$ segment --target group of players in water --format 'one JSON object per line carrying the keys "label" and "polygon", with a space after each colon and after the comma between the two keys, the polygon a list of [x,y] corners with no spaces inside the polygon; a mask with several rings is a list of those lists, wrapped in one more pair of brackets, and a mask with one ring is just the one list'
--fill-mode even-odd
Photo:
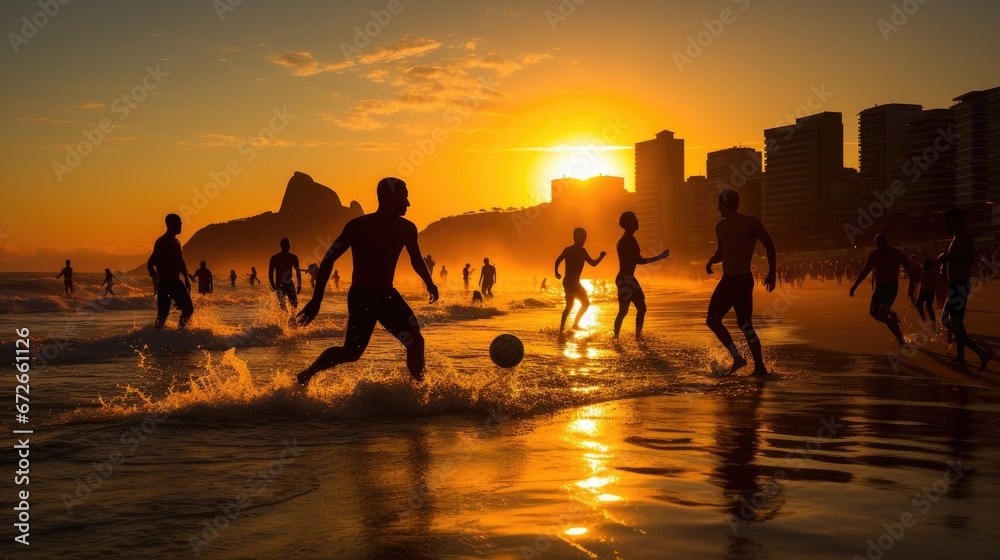
{"label": "group of players in water", "polygon": [[[360,359],[378,322],[406,347],[408,371],[417,382],[422,381],[425,367],[425,343],[416,316],[393,285],[396,266],[403,249],[407,250],[412,266],[427,288],[430,304],[439,300],[439,290],[432,277],[433,259],[421,256],[416,225],[403,217],[410,206],[406,184],[400,178],[382,178],[377,187],[378,210],[349,221],[316,268],[310,267],[314,289],[312,298],[293,319],[300,326],[308,325],[318,315],[332,271],[339,290],[339,278],[332,266],[350,248],[353,256],[353,278],[347,297],[348,319],[343,345],[328,348],[296,378],[304,386],[320,371]],[[768,272],[762,283],[769,293],[775,289],[776,253],[771,237],[758,219],[738,212],[740,194],[728,188],[719,194],[718,209],[722,217],[716,226],[717,248],[706,264],[706,273],[713,274],[713,264],[722,263],[724,272],[709,302],[706,323],[734,359],[724,374],[729,376],[748,365],[722,320],[733,309],[754,361],[753,376],[768,375],[759,340],[752,323],[754,277],[750,265],[758,240],[767,252]],[[966,347],[979,356],[981,372],[996,353],[988,345],[971,340],[964,326],[974,254],[974,238],[965,228],[961,211],[956,208],[945,212],[945,224],[954,237],[947,251],[938,258],[948,272],[948,296],[941,320],[957,342],[956,362],[963,363]],[[173,213],[166,217],[167,232],[156,241],[147,268],[155,283],[158,302],[156,328],[163,327],[172,303],[181,310],[179,324],[182,328],[193,314],[189,278],[199,278],[199,287],[211,292],[211,274],[204,265],[189,277],[177,237],[182,228],[181,217]],[[901,345],[905,344],[896,313],[890,310],[898,292],[899,268],[908,272],[912,294],[916,273],[900,250],[890,247],[885,234],[877,234],[875,247],[850,290],[852,298],[858,285],[874,270],[875,288],[871,299],[870,316],[888,326]],[[646,308],[645,295],[636,275],[637,267],[668,258],[669,251],[643,258],[635,234],[640,225],[635,214],[627,210],[617,222],[624,231],[616,246],[620,269],[615,279],[620,307],[614,322],[614,338],[618,337],[631,305],[636,308],[635,337],[641,339]],[[597,267],[606,256],[604,251],[594,260],[584,246],[588,233],[579,227],[573,231],[574,244],[564,249],[555,262],[555,277],[562,280],[567,302],[560,321],[560,334],[577,300],[581,304],[571,328],[577,328],[590,303],[580,279],[585,263]],[[295,309],[302,286],[298,258],[291,253],[288,239],[281,239],[281,251],[271,258],[268,279],[284,310],[286,298]],[[486,258],[479,284],[488,293],[496,279],[495,269]],[[467,288],[472,269],[467,263],[462,274]],[[559,266],[565,261],[565,274],[560,275]],[[64,269],[62,276],[73,276]]]}

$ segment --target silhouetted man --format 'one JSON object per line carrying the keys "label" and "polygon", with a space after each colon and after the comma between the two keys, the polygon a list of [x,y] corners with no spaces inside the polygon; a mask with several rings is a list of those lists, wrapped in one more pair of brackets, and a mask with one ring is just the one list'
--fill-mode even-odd
{"label": "silhouetted man", "polygon": [[335,288],[338,293],[340,290],[340,282],[341,278],[338,270],[334,270],[333,275],[333,279],[335,284]]}
{"label": "silhouetted man", "polygon": [[574,244],[564,249],[555,262],[555,275],[556,279],[562,278],[559,272],[559,267],[562,261],[566,261],[563,283],[566,301],[566,305],[562,314],[559,332],[563,332],[567,318],[577,299],[582,303],[580,308],[570,329],[575,330],[579,328],[579,322],[589,307],[590,303],[586,291],[581,283],[581,276],[585,263],[596,267],[606,257],[606,252],[602,251],[596,260],[592,259],[588,252],[584,247],[587,236],[586,230],[582,228],[577,228],[573,230]]}
{"label": "silhouetted man", "polygon": [[157,300],[157,315],[155,328],[163,328],[170,309],[171,301],[180,309],[179,328],[183,328],[187,323],[194,310],[190,295],[190,283],[187,270],[182,255],[181,245],[176,236],[182,232],[182,220],[177,214],[168,214],[165,219],[167,230],[154,244],[153,251],[147,263],[147,268],[150,276],[156,284]]}
{"label": "silhouetted man", "polygon": [[318,266],[316,263],[311,263],[304,271],[309,275],[310,279],[310,286],[313,287],[315,286],[315,278],[318,271]]}
{"label": "silhouetted man", "polygon": [[880,233],[875,236],[876,249],[871,252],[866,263],[859,274],[849,293],[853,298],[857,288],[870,272],[874,271],[874,280],[875,284],[871,300],[869,313],[874,319],[885,324],[897,339],[900,346],[904,345],[905,341],[898,325],[899,321],[897,314],[890,309],[898,294],[899,267],[903,267],[909,278],[908,294],[913,295],[915,277],[908,258],[899,250],[889,246],[887,237],[884,233]]}
{"label": "silhouetted man", "polygon": [[723,218],[716,224],[717,249],[706,265],[706,274],[713,274],[712,264],[722,262],[723,274],[710,300],[706,323],[732,355],[733,364],[726,374],[732,374],[747,365],[747,361],[741,356],[728,329],[721,323],[724,317],[732,308],[735,312],[737,321],[747,341],[755,366],[753,375],[764,375],[768,373],[762,359],[761,345],[752,324],[753,299],[752,293],[755,282],[751,268],[751,262],[758,239],[766,250],[769,268],[763,284],[768,293],[774,291],[776,279],[776,256],[774,244],[765,228],[756,218],[738,213],[739,199],[738,191],[726,189],[719,194],[718,209]]}
{"label": "silhouetted man", "polygon": [[102,282],[101,286],[107,286],[104,295],[105,299],[109,295],[114,296],[115,295],[113,291],[114,277],[112,273],[109,268],[105,268],[105,278]]}
{"label": "silhouetted man", "polygon": [[465,291],[468,291],[469,287],[469,282],[471,275],[475,268],[472,268],[470,263],[466,263],[466,264],[462,271],[463,277],[463,282]]}
{"label": "silhouetted man", "polygon": [[963,215],[959,208],[951,208],[945,212],[944,217],[948,231],[953,234],[953,239],[946,252],[939,256],[939,261],[945,265],[948,285],[947,301],[942,312],[942,322],[955,339],[957,348],[956,356],[952,361],[959,364],[965,364],[965,348],[967,347],[977,354],[980,360],[979,372],[983,372],[997,352],[984,343],[973,341],[968,335],[964,323],[964,319],[971,290],[972,267],[975,263],[975,248],[973,235],[966,230]]}
{"label": "silhouetted man", "polygon": [[64,280],[64,288],[67,296],[71,296],[74,290],[72,278],[73,276],[73,268],[70,266],[71,262],[68,258],[65,262],[65,266],[57,276],[56,280],[63,276]]}
{"label": "silhouetted man", "polygon": [[231,282],[231,287],[235,288],[236,284],[236,281],[238,277],[237,274],[233,268],[230,273],[229,278]]}
{"label": "silhouetted man", "polygon": [[484,263],[478,283],[482,290],[483,295],[487,295],[493,298],[492,287],[497,281],[497,272],[495,266],[490,264],[489,258],[484,258]]}
{"label": "silhouetted man", "polygon": [[430,254],[427,254],[424,260],[429,273],[433,276],[435,262]]}
{"label": "silhouetted man", "polygon": [[258,277],[255,267],[251,267],[251,273],[246,273],[250,277],[249,280],[252,288],[255,284],[255,281],[258,285],[261,283]]}
{"label": "silhouetted man", "polygon": [[618,338],[622,324],[629,310],[629,305],[634,305],[636,309],[636,329],[635,336],[636,340],[640,340],[646,311],[645,295],[635,275],[636,265],[649,264],[667,258],[669,254],[669,249],[656,256],[647,258],[642,257],[639,245],[634,235],[639,228],[638,220],[635,214],[629,210],[621,215],[618,224],[623,228],[624,233],[617,243],[616,247],[620,268],[616,278],[618,292],[619,310],[614,323],[614,338]]}
{"label": "silhouetted man", "polygon": [[313,364],[298,375],[298,382],[304,385],[319,371],[359,359],[367,346],[377,321],[406,347],[408,370],[415,380],[422,381],[425,363],[424,344],[417,318],[392,284],[400,252],[405,247],[410,257],[411,265],[426,285],[432,304],[438,300],[438,290],[420,253],[417,229],[413,223],[403,218],[409,205],[406,183],[398,178],[389,177],[381,180],[377,187],[378,208],[376,212],[352,219],[326,253],[321,263],[313,296],[298,315],[300,325],[308,325],[318,314],[328,280],[335,261],[348,250],[352,249],[353,263],[352,283],[347,297],[348,317],[344,345],[326,349]]}
{"label": "silhouetted man", "polygon": [[[286,237],[280,240],[281,251],[272,256],[269,263],[268,277],[271,289],[276,292],[281,309],[286,311],[285,298],[287,297],[293,309],[297,308],[297,294],[301,292],[301,273],[298,257],[290,252],[290,242]],[[295,274],[295,283],[292,279],[293,270]]]}
{"label": "silhouetted man", "polygon": [[445,265],[442,265],[442,268],[439,274],[440,279],[442,283],[443,284],[447,284],[448,271],[447,270]]}
{"label": "silhouetted man", "polygon": [[198,294],[205,295],[212,293],[214,290],[214,282],[211,271],[207,268],[206,261],[200,261],[200,268],[195,271],[190,277],[193,280],[197,279],[198,283]]}

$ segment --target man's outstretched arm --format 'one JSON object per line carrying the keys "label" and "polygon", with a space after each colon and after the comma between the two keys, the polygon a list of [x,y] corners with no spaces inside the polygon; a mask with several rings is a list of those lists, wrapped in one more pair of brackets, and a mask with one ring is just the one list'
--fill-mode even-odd
{"label": "man's outstretched arm", "polygon": [[430,303],[436,302],[439,298],[439,294],[438,289],[434,283],[426,263],[422,257],[418,243],[417,236],[417,230],[415,225],[411,224],[406,234],[405,246],[410,256],[411,266],[424,282],[430,296]]}
{"label": "man's outstretched arm", "polygon": [[850,290],[850,296],[853,297],[856,289],[860,284],[864,280],[874,267],[874,256],[870,255],[866,263],[860,272],[856,280],[852,286]]}
{"label": "man's outstretched arm", "polygon": [[755,233],[765,249],[767,257],[769,269],[768,275],[765,279],[764,284],[767,291],[773,291],[776,283],[776,250],[773,241],[761,222],[755,219],[754,224]]}
{"label": "man's outstretched arm", "polygon": [[607,253],[604,251],[601,252],[596,260],[591,257],[588,252],[585,251],[585,259],[588,264],[595,267],[599,265],[602,260],[606,257]]}
{"label": "man's outstretched arm", "polygon": [[556,260],[554,266],[554,274],[556,279],[560,279],[561,277],[559,270],[560,265],[566,257],[566,251],[564,250],[559,256]]}
{"label": "man's outstretched arm", "polygon": [[323,258],[316,275],[315,289],[312,298],[296,316],[298,324],[304,326],[309,324],[318,314],[325,290],[331,274],[335,261],[349,249],[355,240],[356,232],[352,221],[347,224],[341,234],[328,249]]}

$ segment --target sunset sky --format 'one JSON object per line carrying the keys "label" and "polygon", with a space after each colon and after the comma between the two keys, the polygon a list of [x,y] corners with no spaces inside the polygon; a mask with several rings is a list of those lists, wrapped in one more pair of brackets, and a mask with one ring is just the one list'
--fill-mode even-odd
{"label": "sunset sky", "polygon": [[[4,79],[0,107],[4,133],[0,170],[0,270],[58,270],[66,255],[78,259],[78,269],[130,268],[145,258],[166,213],[195,204],[196,194],[215,177],[228,176],[228,185],[186,222],[182,241],[207,224],[277,210],[287,179],[300,170],[371,212],[375,207],[374,183],[385,175],[400,175],[410,184],[411,218],[422,228],[441,216],[484,208],[533,205],[547,200],[550,179],[560,176],[621,175],[633,186],[633,144],[668,128],[687,141],[686,175],[704,174],[706,152],[738,144],[762,149],[763,129],[786,123],[802,105],[845,114],[845,165],[857,167],[857,112],[876,104],[899,102],[946,108],[958,94],[1000,85],[1000,35],[992,28],[1000,18],[1000,4],[978,1],[897,2],[896,28],[891,28],[894,2],[865,0],[817,2],[736,0],[654,2],[590,0],[500,2],[380,0],[361,2],[208,0],[159,2],[69,2],[50,18],[35,1],[5,1],[0,7],[7,42],[0,55]],[[98,145],[79,158],[67,152],[89,137]],[[22,19],[45,22],[36,31]],[[686,51],[700,35],[704,46]]]}

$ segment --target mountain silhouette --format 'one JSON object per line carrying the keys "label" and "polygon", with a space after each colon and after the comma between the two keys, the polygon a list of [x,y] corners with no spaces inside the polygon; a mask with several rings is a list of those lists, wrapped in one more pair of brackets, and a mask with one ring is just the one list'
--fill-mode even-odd
{"label": "mountain silhouette", "polygon": [[[353,200],[348,207],[343,205],[338,194],[328,187],[314,181],[309,175],[297,171],[288,181],[278,212],[267,212],[254,216],[206,226],[198,230],[183,246],[184,257],[189,269],[193,270],[199,261],[205,260],[218,277],[233,268],[241,275],[253,266],[266,273],[268,258],[279,250],[279,240],[286,237],[290,239],[293,253],[297,253],[304,269],[309,263],[320,260],[329,244],[339,235],[346,222],[365,213],[360,204]],[[130,273],[144,274],[144,264]]]}

